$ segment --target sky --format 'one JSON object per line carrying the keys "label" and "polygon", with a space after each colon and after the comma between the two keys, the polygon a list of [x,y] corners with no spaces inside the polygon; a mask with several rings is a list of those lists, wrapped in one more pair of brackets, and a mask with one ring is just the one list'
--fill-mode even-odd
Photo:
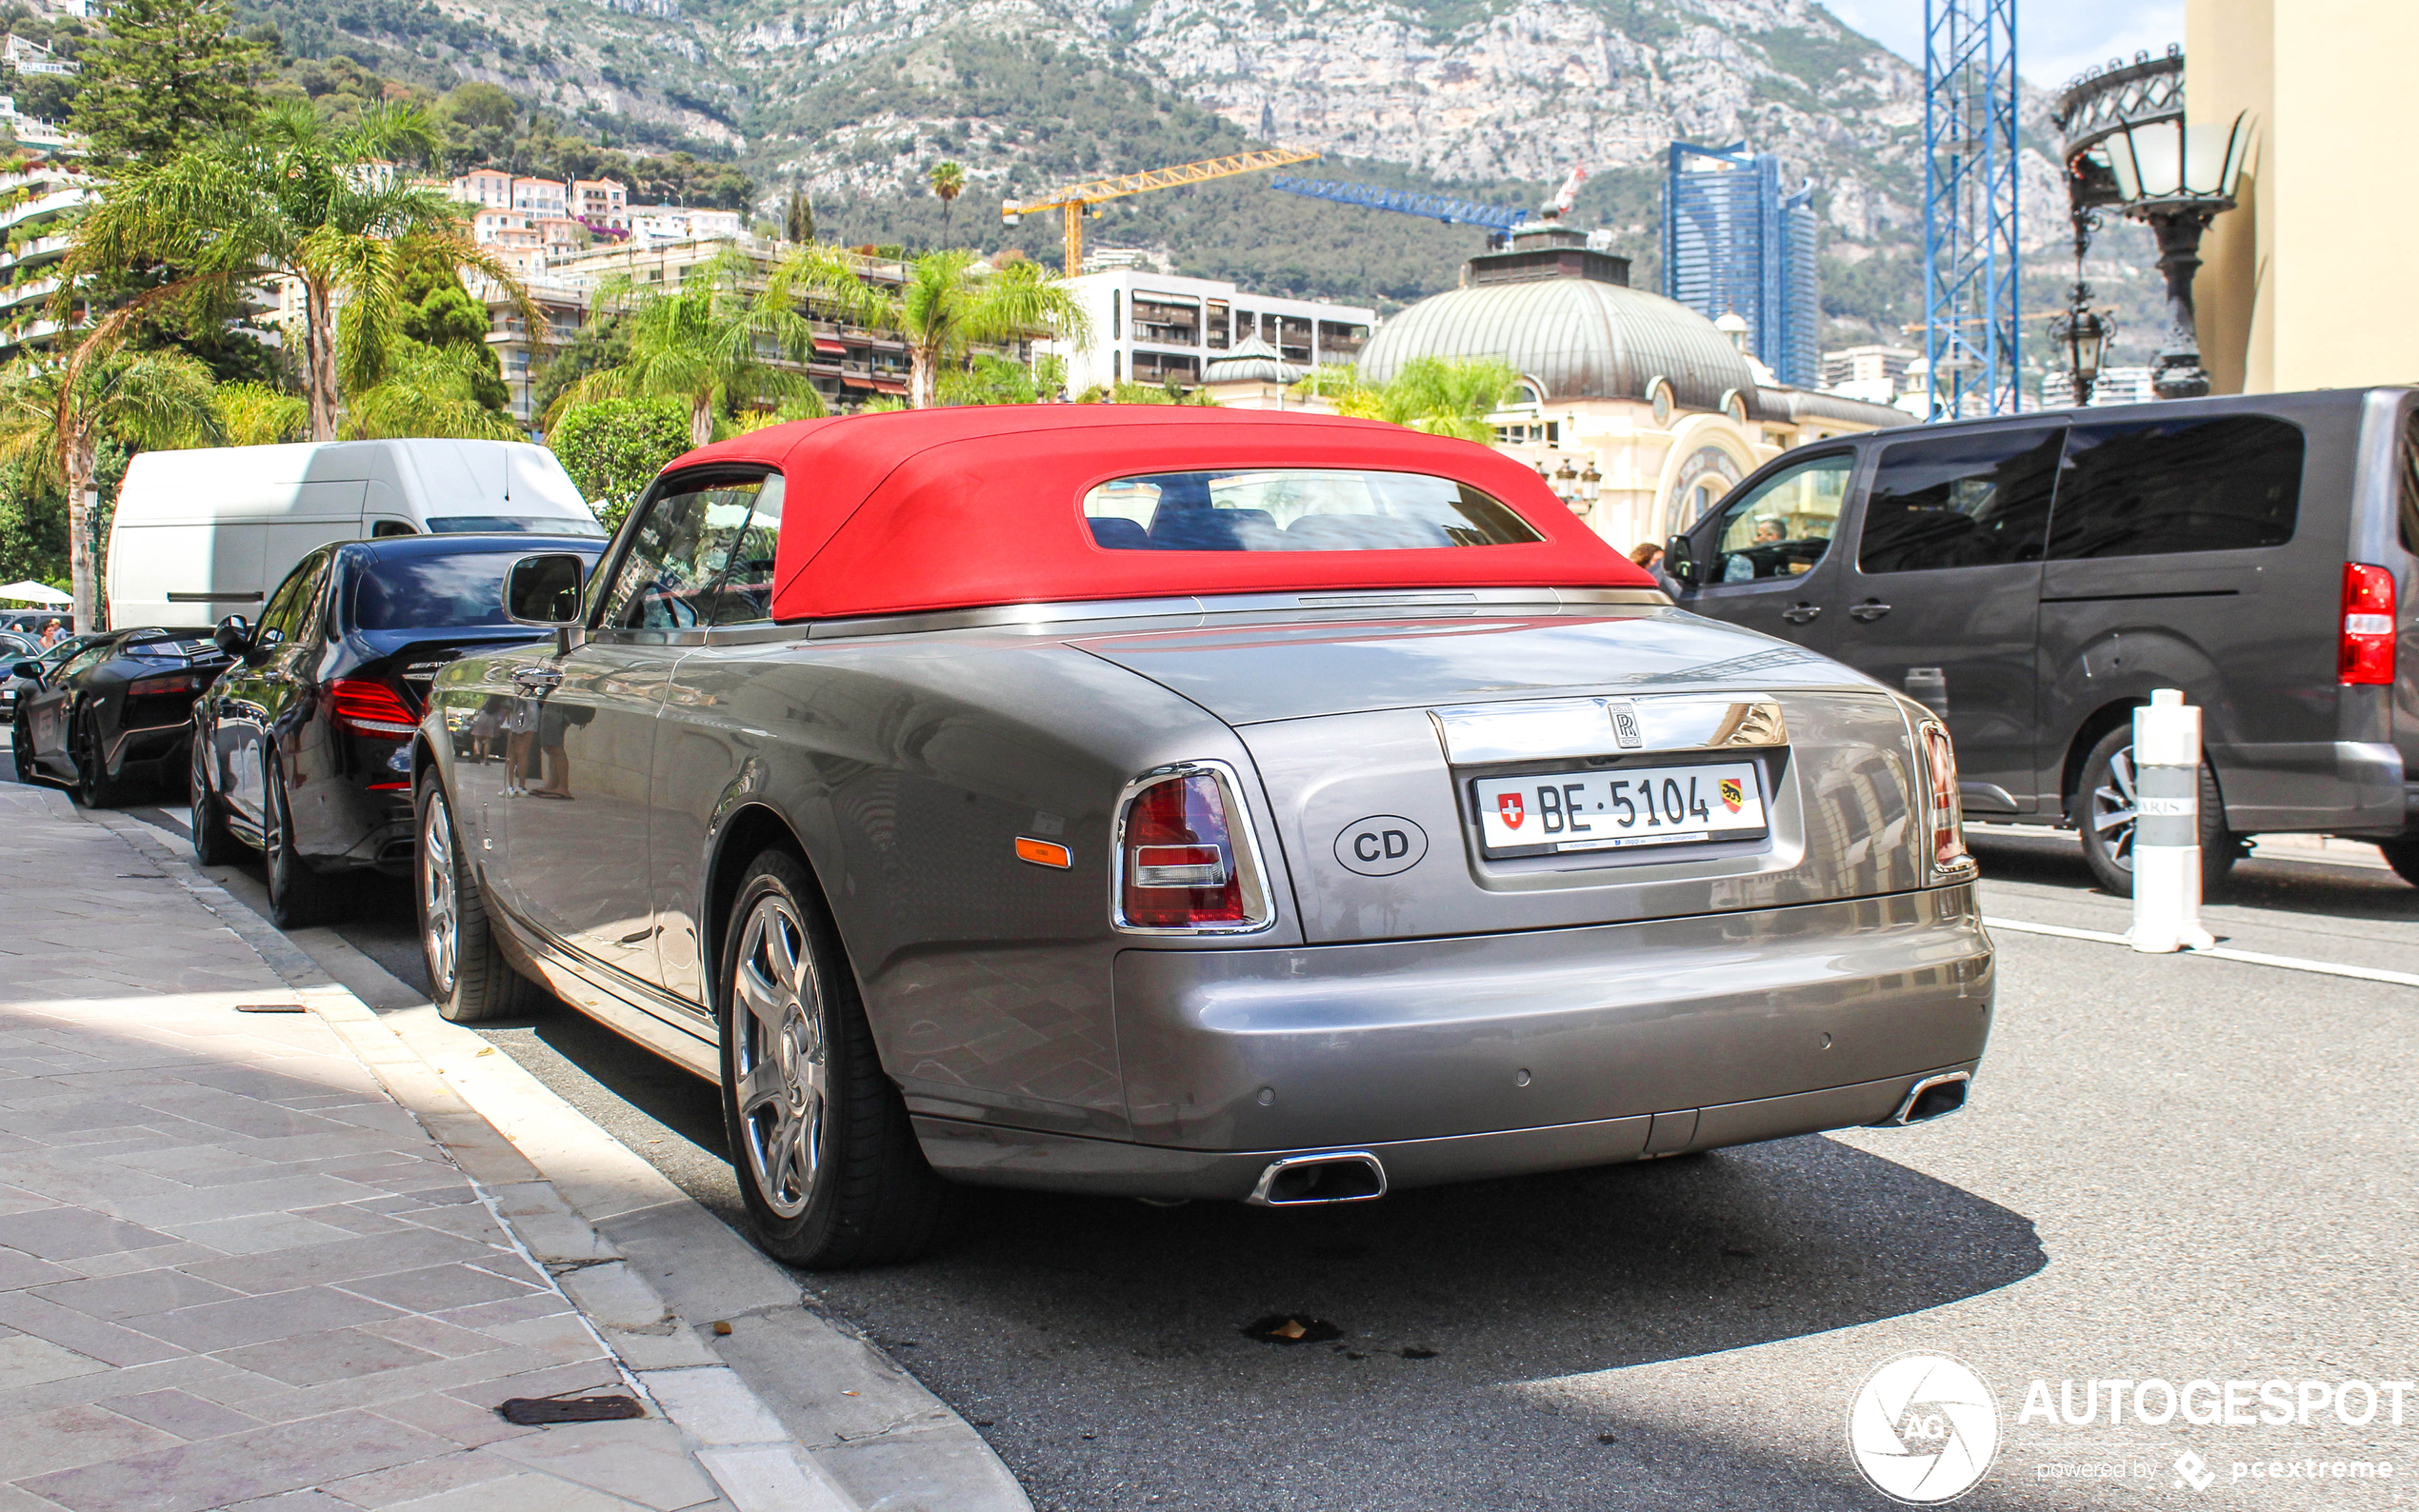
{"label": "sky", "polygon": [[[2184,0],[2017,0],[2018,70],[2028,83],[2053,90],[2087,67],[2148,49],[2154,56],[2184,40]],[[1921,66],[1925,0],[1826,0],[1827,8],[1843,22]]]}

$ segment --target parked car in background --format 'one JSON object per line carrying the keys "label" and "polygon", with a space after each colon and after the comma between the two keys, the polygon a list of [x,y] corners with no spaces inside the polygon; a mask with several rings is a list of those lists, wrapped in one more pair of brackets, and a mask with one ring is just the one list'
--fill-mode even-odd
{"label": "parked car in background", "polygon": [[51,666],[23,660],[11,669],[33,686],[19,688],[11,734],[21,779],[62,781],[87,806],[109,806],[122,801],[131,787],[149,782],[180,782],[187,767],[190,710],[196,697],[228,660],[203,628],[150,627],[105,632],[84,639],[71,653]]}
{"label": "parked car in background", "polygon": [[1871,433],[1791,450],[1749,477],[1668,549],[1682,607],[1831,655],[1929,706],[1952,729],[1970,819],[2069,823],[2102,885],[2129,895],[2135,806],[2129,717],[2156,687],[2177,687],[2205,711],[2201,852],[2207,884],[2220,880],[2255,832],[2309,831],[2373,839],[2403,876],[2419,882],[2419,389],[2399,388],[2238,397],[2019,415]]}
{"label": "parked car in background", "polygon": [[64,607],[44,609],[12,610],[0,612],[0,630],[38,639],[43,627],[54,622],[67,633],[73,633],[73,615]]}
{"label": "parked car in background", "polygon": [[[689,454],[654,483],[581,595],[583,557],[534,554],[506,580],[510,611],[560,639],[465,655],[437,675],[416,749],[420,923],[435,1001],[455,1021],[516,1011],[534,979],[616,1030],[719,1083],[742,1195],[764,1247],[800,1265],[870,1264],[930,1243],[951,1182],[1281,1205],[1373,1199],[1391,1187],[1605,1164],[1953,1111],[1991,1025],[1992,957],[1961,839],[1949,739],[1922,706],[1811,652],[1684,613],[1517,463],[1483,447],[1364,421],[1226,410],[1068,406],[933,409],[777,426]],[[496,709],[536,747],[528,762],[487,756]]]}
{"label": "parked car in background", "polygon": [[[46,650],[30,637],[17,636],[21,648],[0,654],[0,720],[10,724],[12,741],[16,741],[15,712],[20,694],[38,686],[50,670],[62,664],[92,637],[67,637]],[[33,676],[21,674],[20,663],[30,663]],[[18,763],[21,778],[28,769],[23,760]]]}
{"label": "parked car in background", "polygon": [[297,562],[317,547],[334,542],[396,535],[519,532],[603,537],[603,529],[550,449],[528,443],[444,439],[410,439],[147,451],[130,461],[112,518],[107,554],[107,594],[112,625],[215,619],[230,611],[253,614]]}
{"label": "parked car in background", "polygon": [[[438,534],[334,545],[311,550],[273,591],[257,624],[230,615],[213,635],[232,660],[194,707],[190,790],[194,854],[206,865],[226,864],[244,846],[264,854],[273,920],[284,927],[330,919],[346,906],[346,875],[365,869],[408,873],[413,842],[409,746],[429,684],[442,666],[468,648],[530,639],[530,630],[505,618],[502,577],[511,562],[539,547],[590,563],[606,545],[602,538]],[[500,724],[478,755],[499,762],[530,737],[506,735]]]}

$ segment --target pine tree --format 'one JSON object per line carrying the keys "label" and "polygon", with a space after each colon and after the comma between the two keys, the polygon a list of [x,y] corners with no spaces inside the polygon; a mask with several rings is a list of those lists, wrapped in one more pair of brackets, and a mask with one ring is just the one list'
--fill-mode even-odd
{"label": "pine tree", "polygon": [[813,242],[815,230],[813,214],[802,186],[793,186],[786,209],[784,227],[785,238],[793,243],[805,244]]}
{"label": "pine tree", "polygon": [[131,163],[154,166],[209,136],[250,123],[261,108],[256,80],[267,60],[267,46],[233,34],[231,7],[225,0],[123,0],[110,11],[108,37],[81,54],[82,87],[75,100],[72,125],[89,139],[89,160],[106,171]]}

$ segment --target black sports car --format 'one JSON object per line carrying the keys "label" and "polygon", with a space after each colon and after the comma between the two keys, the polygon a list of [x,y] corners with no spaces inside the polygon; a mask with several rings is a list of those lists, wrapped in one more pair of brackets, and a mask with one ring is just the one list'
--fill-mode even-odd
{"label": "black sports car", "polygon": [[87,806],[106,806],[120,801],[130,786],[148,780],[177,781],[187,769],[190,713],[196,697],[229,660],[206,629],[150,627],[105,632],[79,640],[72,651],[55,664],[20,660],[10,670],[21,680],[13,712],[12,742],[20,777],[25,780],[53,779],[70,785]]}
{"label": "black sports car", "polygon": [[[190,791],[194,852],[206,865],[233,861],[242,846],[265,856],[272,918],[281,927],[324,921],[344,911],[344,874],[369,869],[408,876],[414,846],[410,747],[430,680],[465,648],[530,639],[531,630],[506,619],[502,581],[511,563],[535,551],[575,553],[591,564],[607,545],[603,539],[449,534],[387,538],[328,546],[310,553],[267,599],[257,627],[232,615],[212,633],[234,658],[194,708]],[[508,711],[500,706],[483,727],[485,755],[499,762],[523,753],[530,739],[507,730]]]}

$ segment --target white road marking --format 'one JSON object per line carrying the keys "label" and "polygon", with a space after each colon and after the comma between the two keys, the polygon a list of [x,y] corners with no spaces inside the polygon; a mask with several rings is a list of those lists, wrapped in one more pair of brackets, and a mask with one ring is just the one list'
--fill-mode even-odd
{"label": "white road marking", "polygon": [[[2218,947],[2182,950],[2175,954],[2199,956],[2345,978],[2419,987],[2419,974],[2401,972]],[[1989,928],[2122,945],[2129,945],[2125,935],[1985,916],[1983,923]]]}

